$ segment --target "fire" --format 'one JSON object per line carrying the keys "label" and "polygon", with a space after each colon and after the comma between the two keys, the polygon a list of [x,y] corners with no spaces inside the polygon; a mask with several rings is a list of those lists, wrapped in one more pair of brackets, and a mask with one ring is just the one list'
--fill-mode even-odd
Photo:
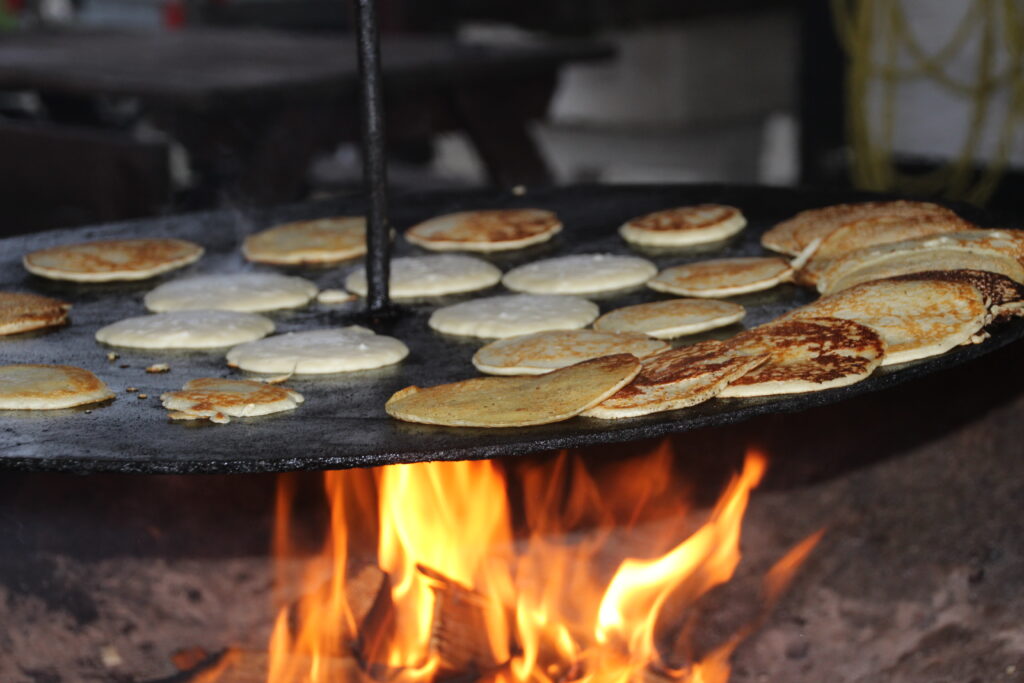
{"label": "fire", "polygon": [[[699,659],[680,652],[662,652],[680,615],[662,615],[667,603],[689,609],[714,587],[730,580],[740,561],[740,529],[750,494],[760,481],[766,466],[764,457],[752,452],[701,525],[690,534],[683,525],[694,518],[671,478],[672,458],[666,443],[650,454],[609,473],[610,487],[588,470],[581,458],[564,454],[547,464],[516,468],[511,478],[493,461],[439,462],[324,474],[324,488],[330,507],[330,532],[318,557],[307,564],[302,581],[304,598],[292,606],[279,591],[280,608],[268,649],[267,683],[312,683],[363,682],[428,683],[457,675],[502,683],[629,683],[661,680],[688,683],[726,683],[733,649],[755,628],[751,625]],[[356,616],[347,584],[350,548],[356,530],[376,532],[376,563],[385,577],[373,605],[364,616]],[[820,538],[820,531],[791,550],[766,576],[763,601],[770,607]],[[289,536],[292,490],[283,484],[278,498],[275,556],[282,560],[293,556]],[[656,517],[670,521],[672,537],[644,539],[643,557],[613,557],[613,551],[646,534],[644,522]],[[281,565],[277,578],[279,588],[293,579]]]}

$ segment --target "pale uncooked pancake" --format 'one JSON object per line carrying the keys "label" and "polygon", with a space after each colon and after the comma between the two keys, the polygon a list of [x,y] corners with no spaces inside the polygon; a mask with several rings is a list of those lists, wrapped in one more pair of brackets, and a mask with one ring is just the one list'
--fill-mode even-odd
{"label": "pale uncooked pancake", "polygon": [[160,397],[164,407],[170,411],[172,419],[206,419],[219,423],[228,423],[231,417],[248,417],[266,415],[296,408],[305,398],[297,392],[283,387],[253,381],[216,378],[200,378],[187,381],[182,390],[164,393]]}
{"label": "pale uncooked pancake", "polygon": [[672,350],[644,361],[640,373],[632,382],[598,405],[584,412],[585,416],[607,419],[619,419],[689,407],[713,398],[723,390],[729,381],[736,379],[766,361],[767,355],[756,356],[737,353],[718,341],[707,341]]}
{"label": "pale uncooked pancake", "polygon": [[562,224],[553,212],[537,209],[502,209],[459,212],[432,218],[409,229],[405,234],[408,241],[424,248],[437,251],[474,251],[487,252],[517,249],[547,241],[562,229]]}
{"label": "pale uncooked pancake", "polygon": [[175,239],[128,239],[99,241],[58,246],[29,253],[23,257],[24,267],[30,272],[50,279],[83,282],[100,282],[144,279],[193,263],[202,256],[204,249],[196,243]]}
{"label": "pale uncooked pancake", "polygon": [[218,310],[198,310],[194,311],[177,311],[134,317],[100,328],[95,335],[96,341],[116,346],[155,349],[201,349],[231,346],[259,339],[274,331],[275,325],[270,319],[257,314]]}
{"label": "pale uncooked pancake", "polygon": [[850,320],[823,317],[778,321],[755,327],[727,340],[726,344],[737,353],[770,356],[767,362],[733,381],[720,393],[720,397],[748,397],[811,392],[846,386],[866,379],[882,362],[885,355],[885,344],[880,335],[871,328]]}
{"label": "pale uncooked pancake", "polygon": [[866,270],[875,279],[925,270],[970,269],[997,272],[1024,283],[1024,230],[979,230],[950,233],[860,249],[832,260],[818,276],[818,288],[822,293],[839,291],[841,282],[846,287],[855,281],[867,281],[861,273]]}
{"label": "pale uncooked pancake", "polygon": [[502,282],[509,290],[537,294],[589,294],[623,289],[643,284],[657,273],[657,267],[648,260],[637,257],[606,254],[585,254],[560,257],[537,261],[515,268],[504,275]]}
{"label": "pale uncooked pancake", "polygon": [[250,261],[272,264],[304,264],[333,263],[363,255],[366,251],[366,223],[363,217],[342,216],[286,223],[246,237],[242,247],[243,255]]}
{"label": "pale uncooked pancake", "polygon": [[0,292],[0,335],[9,335],[49,327],[61,325],[66,322],[71,305],[59,300],[33,294],[9,292]]}
{"label": "pale uncooked pancake", "polygon": [[[392,298],[416,298],[474,291],[493,286],[501,281],[501,270],[481,258],[460,254],[441,254],[426,256],[394,258],[390,265],[389,292]],[[346,278],[345,285],[348,290],[362,296],[367,295],[366,267],[360,266]]]}
{"label": "pale uncooked pancake", "polygon": [[669,349],[667,342],[656,341],[638,333],[614,333],[589,330],[562,330],[542,332],[499,340],[486,345],[473,354],[472,362],[477,369],[484,373],[504,375],[539,374],[594,358],[620,353],[629,353],[641,360]]}
{"label": "pale uncooked pancake", "polygon": [[726,239],[738,233],[745,227],[747,222],[738,208],[716,204],[701,204],[663,210],[632,219],[620,227],[619,233],[627,242],[645,246],[683,246],[710,243]]}
{"label": "pale uncooked pancake", "polygon": [[22,364],[0,366],[0,409],[13,410],[36,410],[59,409],[104,401],[114,396],[103,381],[90,372],[81,368],[63,365],[47,365]]}
{"label": "pale uncooked pancake", "polygon": [[599,317],[592,326],[596,330],[615,332],[638,332],[660,339],[669,339],[723,327],[740,321],[745,315],[745,308],[737,303],[704,299],[676,299],[635,305],[614,310]]}
{"label": "pale uncooked pancake", "polygon": [[927,202],[905,201],[887,201],[835,205],[803,211],[791,218],[776,225],[762,235],[761,244],[768,249],[790,255],[797,255],[817,238],[824,238],[837,229],[851,222],[883,216],[910,216],[926,213],[939,213],[947,215],[952,219],[958,218],[954,212],[939,205]]}
{"label": "pale uncooked pancake", "polygon": [[246,312],[258,312],[297,307],[307,304],[318,292],[315,284],[303,278],[270,273],[238,273],[240,274],[208,275],[170,281],[149,292],[144,299],[147,309],[157,312],[210,309]]}
{"label": "pale uncooked pancake", "polygon": [[598,305],[579,297],[551,295],[528,295],[522,294],[487,297],[440,308],[433,313],[429,320],[430,327],[442,333],[490,338],[502,338],[550,330],[578,329],[587,326],[597,318],[599,311]]}
{"label": "pale uncooked pancake", "polygon": [[537,376],[475,378],[459,382],[427,388],[408,387],[394,394],[384,406],[389,415],[404,421],[451,426],[474,427],[510,427],[546,424],[568,419],[599,403],[630,382],[640,370],[640,361],[630,354],[616,354],[584,362]]}
{"label": "pale uncooked pancake", "polygon": [[666,268],[646,284],[652,289],[680,296],[704,297],[709,298],[732,296],[769,289],[792,278],[793,270],[788,261],[777,257],[745,257],[704,261]]}
{"label": "pale uncooked pancake", "polygon": [[405,344],[395,338],[376,334],[371,330],[358,326],[289,333],[239,345],[231,349],[227,355],[228,365],[252,372],[269,373],[319,374],[356,371],[382,367],[397,363],[406,357],[409,351]]}
{"label": "pale uncooked pancake", "polygon": [[941,354],[959,345],[973,342],[990,318],[985,296],[974,286],[964,282],[947,282],[934,280],[914,281],[900,281],[885,280],[864,283],[825,297],[789,313],[782,319],[800,319],[822,317],[835,317],[854,321],[870,327],[880,334],[887,347],[883,365],[895,364]]}

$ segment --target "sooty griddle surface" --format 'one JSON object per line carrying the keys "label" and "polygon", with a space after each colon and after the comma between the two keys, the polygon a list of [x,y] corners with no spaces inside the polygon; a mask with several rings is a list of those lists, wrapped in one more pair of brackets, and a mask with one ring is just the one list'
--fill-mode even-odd
{"label": "sooty griddle surface", "polygon": [[[443,336],[427,328],[427,317],[437,306],[501,292],[500,286],[486,292],[401,304],[394,320],[373,326],[404,341],[412,352],[402,364],[375,371],[291,378],[286,384],[306,395],[298,410],[260,418],[236,419],[227,425],[170,422],[158,396],[200,376],[242,376],[224,365],[224,351],[182,352],[117,349],[118,360],[107,361],[108,348],[94,341],[95,330],[108,323],[146,313],[141,300],[147,290],[170,279],[208,273],[275,270],[243,261],[238,249],[243,236],[281,221],[363,211],[363,201],[350,198],[257,212],[225,211],[58,231],[0,240],[0,290],[31,291],[72,301],[71,325],[53,331],[0,337],[0,363],[63,363],[84,367],[100,375],[118,395],[114,402],[60,411],[7,411],[0,414],[0,468],[94,472],[261,472],[365,466],[439,459],[483,458],[638,439],[736,422],[764,413],[797,411],[880,389],[971,360],[1024,337],[1024,320],[1003,325],[983,344],[958,349],[944,356],[881,371],[853,386],[819,393],[760,399],[716,399],[688,409],[617,421],[578,418],[552,425],[512,429],[458,429],[404,423],[388,418],[382,407],[392,392],[412,384],[428,386],[477,376],[469,358],[483,341]],[[635,253],[617,236],[616,228],[630,217],[673,206],[701,202],[727,203],[740,207],[749,219],[748,229],[726,244],[686,250],[640,252],[661,267],[712,257],[760,255],[759,235],[775,222],[807,208],[868,197],[849,193],[705,185],[701,186],[591,186],[531,191],[524,196],[488,191],[397,196],[391,200],[391,220],[399,231],[429,216],[463,209],[526,206],[553,209],[563,219],[565,230],[548,244],[488,258],[504,269],[543,257],[588,252]],[[139,283],[82,285],[49,281],[24,272],[19,259],[28,251],[79,240],[173,235],[205,245],[206,256],[188,268]],[[744,323],[696,338],[725,338],[813,299],[812,293],[788,284],[770,292],[733,298],[749,309]],[[281,333],[362,322],[360,302],[334,306],[317,305],[269,314]],[[330,268],[288,268],[287,272],[309,277],[322,288],[340,287],[353,262]],[[669,297],[641,289],[594,299],[604,312],[625,305]],[[161,361],[172,366],[168,374],[147,374],[144,367]],[[423,253],[397,238],[395,255]],[[965,216],[988,225],[982,215]]]}

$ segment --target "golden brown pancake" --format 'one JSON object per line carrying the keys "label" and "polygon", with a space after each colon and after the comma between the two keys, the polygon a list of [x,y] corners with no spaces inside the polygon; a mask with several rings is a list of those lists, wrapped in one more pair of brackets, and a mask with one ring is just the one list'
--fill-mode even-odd
{"label": "golden brown pancake", "polygon": [[669,349],[669,343],[652,339],[641,333],[618,333],[589,330],[560,330],[542,332],[503,339],[488,344],[478,350],[472,358],[473,365],[481,372],[500,375],[542,374],[587,360],[619,353],[629,353],[641,360]]}
{"label": "golden brown pancake", "polygon": [[537,209],[500,209],[461,212],[432,218],[411,228],[404,233],[408,241],[424,248],[437,251],[460,250],[485,252],[516,249],[546,241],[561,230],[562,224],[553,212]]}
{"label": "golden brown pancake", "polygon": [[726,239],[740,232],[746,225],[746,220],[738,208],[717,204],[702,204],[663,210],[632,219],[619,228],[620,235],[628,242],[646,246],[682,246],[715,242]]}
{"label": "golden brown pancake", "polygon": [[657,339],[669,339],[705,331],[733,324],[741,320],[745,314],[744,306],[731,302],[707,299],[674,299],[633,305],[613,310],[597,319],[592,325],[595,330],[615,332],[640,332]]}
{"label": "golden brown pancake", "polygon": [[884,201],[833,205],[800,212],[793,217],[777,224],[762,235],[761,244],[768,249],[795,256],[817,238],[824,238],[837,229],[851,222],[883,216],[911,216],[926,213],[947,215],[951,220],[958,218],[954,212],[934,203],[910,201]]}
{"label": "golden brown pancake", "polygon": [[766,290],[792,278],[793,270],[788,261],[778,257],[742,257],[696,262],[667,268],[647,282],[647,286],[657,291],[688,297],[725,297]]}
{"label": "golden brown pancake", "polygon": [[905,216],[881,216],[859,220],[843,225],[823,238],[810,260],[800,271],[798,278],[801,283],[812,285],[816,283],[818,274],[825,269],[831,260],[862,248],[949,233],[966,231],[976,228],[972,223],[958,217],[950,217],[945,211]]}
{"label": "golden brown pancake", "polygon": [[768,361],[732,382],[719,396],[723,397],[748,397],[817,391],[854,384],[868,377],[881,363],[885,353],[885,344],[880,335],[867,326],[848,320],[833,318],[803,318],[769,323],[748,330],[726,341],[727,347],[740,354],[769,355]]}
{"label": "golden brown pancake", "polygon": [[982,270],[1000,273],[1019,282],[1024,282],[1024,230],[978,230],[950,233],[863,248],[834,259],[819,273],[817,287],[821,293],[831,293],[861,282],[928,270]]}
{"label": "golden brown pancake", "polygon": [[129,239],[98,241],[58,246],[29,253],[23,257],[24,267],[31,273],[51,279],[84,282],[97,282],[145,279],[189,264],[199,259],[204,251],[202,247],[191,242],[175,239]]}
{"label": "golden brown pancake", "polygon": [[208,419],[214,422],[227,423],[231,417],[246,417],[263,415],[293,409],[304,400],[302,395],[285,387],[253,381],[216,378],[201,378],[188,381],[181,391],[168,392],[161,395],[161,400],[173,419]]}
{"label": "golden brown pancake", "polygon": [[250,261],[281,265],[334,263],[366,254],[366,223],[363,217],[340,216],[281,224],[246,237],[242,247],[243,256]]}
{"label": "golden brown pancake", "polygon": [[1024,314],[1024,285],[997,273],[973,270],[941,270],[939,271],[926,271],[892,277],[890,280],[899,281],[935,280],[969,283],[982,292],[992,313],[1000,320]]}
{"label": "golden brown pancake", "polygon": [[98,402],[111,399],[114,395],[101,380],[92,373],[81,368],[64,365],[21,364],[0,366],[0,409],[15,410],[35,410],[60,409]]}
{"label": "golden brown pancake", "polygon": [[906,281],[883,280],[863,283],[820,299],[785,315],[783,319],[800,319],[824,317],[837,317],[867,325],[880,334],[887,346],[883,365],[895,364],[941,354],[959,345],[979,341],[978,334],[989,320],[988,305],[983,294],[974,286],[965,282],[947,282],[936,280]]}
{"label": "golden brown pancake", "polygon": [[606,419],[619,419],[689,407],[708,400],[721,392],[731,380],[735,380],[767,360],[768,356],[737,353],[719,341],[706,341],[700,343],[675,349],[643,361],[640,373],[634,380],[609,398],[583,413],[584,416]]}
{"label": "golden brown pancake", "polygon": [[33,294],[9,292],[0,292],[0,335],[9,335],[49,327],[61,325],[66,322],[71,305],[65,302],[50,298]]}
{"label": "golden brown pancake", "polygon": [[601,402],[631,381],[640,370],[640,361],[630,354],[617,354],[587,361],[538,376],[498,377],[477,378],[428,388],[408,387],[396,393],[388,400],[385,409],[391,416],[404,421],[459,427],[510,427],[545,424],[566,420]]}

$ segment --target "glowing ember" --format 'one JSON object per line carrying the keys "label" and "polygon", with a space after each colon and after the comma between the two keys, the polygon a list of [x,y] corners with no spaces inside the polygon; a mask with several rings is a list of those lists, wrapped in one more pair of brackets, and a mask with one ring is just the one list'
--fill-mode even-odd
{"label": "glowing ember", "polygon": [[[691,519],[671,478],[672,457],[665,445],[641,460],[629,460],[601,486],[578,460],[564,454],[549,464],[525,469],[514,479],[512,491],[521,491],[521,506],[510,506],[506,476],[494,462],[441,462],[385,467],[374,471],[328,472],[323,480],[330,505],[330,533],[321,554],[307,566],[301,581],[305,596],[294,606],[281,607],[269,646],[267,683],[326,683],[379,680],[400,683],[426,683],[456,675],[503,683],[625,683],[659,681],[725,683],[733,650],[757,625],[752,624],[697,660],[659,649],[676,634],[663,632],[679,618],[661,619],[666,602],[685,612],[712,588],[730,580],[740,560],[740,528],[750,493],[764,474],[765,458],[749,453],[742,472],[731,481],[704,523],[689,534],[682,526]],[[345,578],[351,536],[371,528],[377,532],[377,563],[387,576],[374,605],[360,624],[350,604]],[[599,569],[608,565],[609,538],[628,536],[652,515],[670,520],[674,538],[645,539],[644,558],[619,558],[613,575]],[[765,578],[765,611],[773,604],[819,539],[820,531],[797,546],[773,567]],[[291,489],[284,484],[279,492],[275,552],[281,563],[277,576],[280,602],[290,577],[282,562],[293,556],[289,541]],[[515,537],[513,517],[522,518],[526,538]]]}

